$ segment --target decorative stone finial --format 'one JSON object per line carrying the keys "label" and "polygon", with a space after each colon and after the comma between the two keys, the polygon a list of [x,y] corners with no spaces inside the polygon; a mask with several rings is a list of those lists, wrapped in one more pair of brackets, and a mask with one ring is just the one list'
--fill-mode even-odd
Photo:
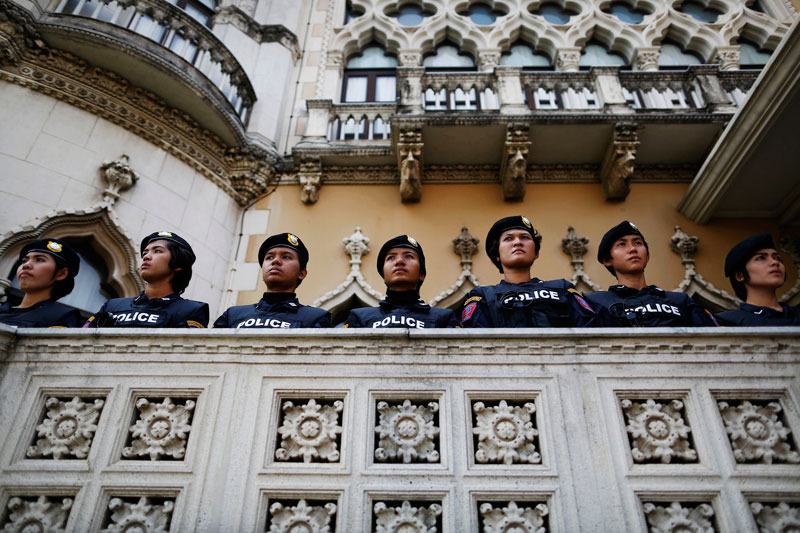
{"label": "decorative stone finial", "polygon": [[350,264],[352,270],[360,270],[361,258],[370,252],[369,244],[371,240],[363,234],[360,227],[356,227],[355,232],[350,236],[343,239],[346,252],[351,257]]}
{"label": "decorative stone finial", "polygon": [[129,164],[129,156],[123,153],[117,160],[111,161],[104,161],[100,168],[101,173],[108,185],[104,192],[103,203],[111,207],[121,195],[119,193],[132,187],[138,181],[139,177]]}
{"label": "decorative stone finial", "polygon": [[462,270],[468,269],[472,262],[472,256],[477,253],[479,240],[475,238],[469,233],[468,229],[465,225],[461,230],[460,234],[452,240],[454,251],[461,256],[461,262]]}
{"label": "decorative stone finial", "polygon": [[671,247],[672,251],[681,256],[683,264],[694,264],[693,255],[696,253],[699,241],[699,238],[695,236],[691,236],[682,231],[680,227],[677,224],[674,228],[675,232],[671,238]]}

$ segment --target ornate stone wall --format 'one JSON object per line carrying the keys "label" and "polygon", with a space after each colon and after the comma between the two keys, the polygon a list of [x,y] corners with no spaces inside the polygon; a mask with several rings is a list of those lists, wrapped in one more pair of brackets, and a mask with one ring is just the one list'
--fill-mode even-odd
{"label": "ornate stone wall", "polygon": [[137,523],[141,531],[288,531],[304,523],[307,531],[397,531],[403,523],[416,532],[521,531],[664,531],[681,527],[695,531],[770,531],[797,526],[800,429],[800,329],[722,329],[408,331],[190,332],[22,330],[0,327],[0,428],[0,529],[16,530],[24,525],[71,531],[118,531]]}

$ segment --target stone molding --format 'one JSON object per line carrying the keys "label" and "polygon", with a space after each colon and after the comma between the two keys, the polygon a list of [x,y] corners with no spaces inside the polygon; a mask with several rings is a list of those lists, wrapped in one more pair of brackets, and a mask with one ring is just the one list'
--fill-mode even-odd
{"label": "stone molding", "polygon": [[239,7],[232,5],[217,7],[213,20],[214,25],[219,24],[231,24],[259,44],[276,42],[291,52],[295,64],[302,56],[299,42],[296,35],[283,25],[278,24],[266,25],[258,23],[247,13]]}
{"label": "stone molding", "polygon": [[681,260],[684,267],[684,278],[674,291],[684,292],[693,297],[697,295],[705,302],[712,305],[720,310],[730,308],[738,308],[742,301],[725,291],[717,288],[696,271],[695,264],[693,257],[698,248],[699,238],[695,236],[689,236],[676,225],[674,234],[671,238],[670,244],[673,252],[681,256]]}

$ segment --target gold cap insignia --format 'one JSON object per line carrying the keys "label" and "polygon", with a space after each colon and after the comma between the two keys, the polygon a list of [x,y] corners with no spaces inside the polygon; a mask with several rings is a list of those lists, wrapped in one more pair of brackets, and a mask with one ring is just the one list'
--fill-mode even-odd
{"label": "gold cap insignia", "polygon": [[171,232],[163,231],[162,232],[158,232],[158,236],[167,237],[173,237],[173,235]]}
{"label": "gold cap insignia", "polygon": [[289,242],[290,243],[295,246],[297,246],[299,242],[299,240],[296,236],[292,234],[288,234],[287,238]]}
{"label": "gold cap insignia", "polygon": [[57,253],[61,252],[63,248],[61,244],[58,243],[53,241],[49,241],[47,245],[47,248],[52,251]]}
{"label": "gold cap insignia", "polygon": [[522,221],[527,227],[532,228],[532,225],[530,221],[527,217],[523,216],[521,216]]}
{"label": "gold cap insignia", "polygon": [[629,225],[634,229],[638,231],[640,231],[638,227],[633,223],[629,221]]}
{"label": "gold cap insignia", "polygon": [[408,240],[413,246],[418,247],[419,245],[417,241],[412,237],[407,235],[407,238]]}

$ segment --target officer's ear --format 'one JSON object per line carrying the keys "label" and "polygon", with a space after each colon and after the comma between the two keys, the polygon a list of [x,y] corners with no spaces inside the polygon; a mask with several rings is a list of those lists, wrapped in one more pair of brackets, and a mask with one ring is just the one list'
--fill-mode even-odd
{"label": "officer's ear", "polygon": [[741,272],[736,272],[735,274],[735,278],[738,282],[742,283],[745,281],[745,277],[743,273]]}
{"label": "officer's ear", "polygon": [[612,261],[610,258],[602,260],[602,264],[606,267],[611,267],[612,265]]}
{"label": "officer's ear", "polygon": [[307,274],[307,269],[303,268],[305,269],[301,269],[297,277],[298,281],[301,281],[306,278]]}
{"label": "officer's ear", "polygon": [[539,257],[539,251],[535,251],[534,260],[534,261],[538,259]]}
{"label": "officer's ear", "polygon": [[55,272],[54,277],[54,281],[58,282],[63,280],[68,276],[69,272],[68,268],[64,267]]}
{"label": "officer's ear", "polygon": [[426,276],[424,273],[420,273],[419,276],[419,281],[420,283],[423,282]]}

